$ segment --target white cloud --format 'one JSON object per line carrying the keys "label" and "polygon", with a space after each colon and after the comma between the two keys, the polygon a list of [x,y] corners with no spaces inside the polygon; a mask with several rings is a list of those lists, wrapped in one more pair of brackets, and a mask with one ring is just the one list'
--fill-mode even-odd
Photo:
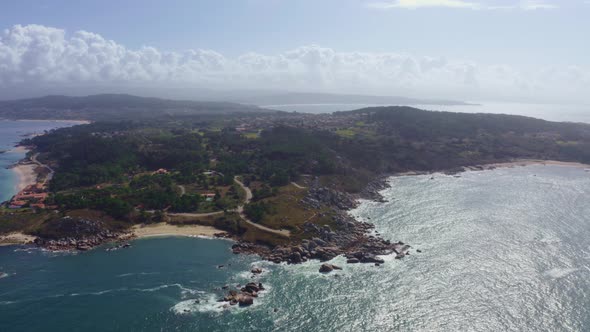
{"label": "white cloud", "polygon": [[211,50],[190,50],[183,52],[167,52],[151,47],[131,49],[94,33],[79,31],[69,35],[64,30],[38,25],[21,26],[17,25],[0,33],[0,92],[25,88],[33,91],[40,87],[97,85],[113,87],[114,92],[121,87],[175,87],[192,88],[197,87],[239,89],[263,89],[416,96],[436,98],[452,98],[469,100],[507,98],[518,98],[532,100],[543,98],[566,99],[586,97],[590,87],[590,69],[581,67],[537,68],[530,72],[522,71],[507,65],[489,65],[438,57],[418,56],[398,53],[342,52],[319,46],[303,46],[278,54],[247,53],[236,57],[229,57]]}
{"label": "white cloud", "polygon": [[410,9],[433,8],[465,9],[476,10],[527,10],[558,9],[557,5],[544,2],[540,0],[524,0],[518,1],[508,4],[493,4],[481,1],[475,2],[460,0],[388,0],[390,1],[373,2],[366,5],[370,8],[379,9]]}
{"label": "white cloud", "polygon": [[408,9],[415,9],[431,7],[444,7],[451,8],[474,9],[478,9],[479,5],[475,3],[458,0],[398,0],[394,1],[370,3],[369,6],[374,8],[381,9],[401,8]]}
{"label": "white cloud", "polygon": [[553,4],[546,3],[541,1],[533,0],[529,0],[527,1],[521,1],[519,7],[524,10],[530,10],[551,9],[557,9],[558,7],[557,5]]}

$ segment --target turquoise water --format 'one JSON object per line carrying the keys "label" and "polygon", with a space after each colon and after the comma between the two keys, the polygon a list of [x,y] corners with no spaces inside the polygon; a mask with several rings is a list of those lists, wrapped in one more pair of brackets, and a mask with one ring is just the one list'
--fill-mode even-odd
{"label": "turquoise water", "polygon": [[[0,280],[0,331],[442,331],[590,331],[590,174],[581,168],[550,166],[530,166],[511,169],[464,173],[458,178],[442,175],[391,178],[392,187],[383,192],[389,203],[364,202],[352,214],[376,224],[376,229],[387,239],[404,241],[421,250],[400,261],[387,256],[385,266],[345,265],[342,258],[335,258],[334,263],[343,265],[345,270],[326,275],[318,274],[319,262],[310,262],[297,266],[275,265],[256,261],[256,257],[231,255],[230,241],[186,238],[164,238],[133,241],[133,248],[111,252],[100,249],[75,255],[52,254],[33,249],[10,247],[0,248],[0,269],[9,275]],[[224,309],[216,301],[223,293],[219,286],[241,284],[251,280],[261,281],[269,289],[252,307]],[[262,266],[267,272],[253,280],[248,272],[252,266]]]}
{"label": "turquoise water", "polygon": [[17,179],[14,172],[6,167],[10,166],[25,157],[25,153],[11,151],[17,143],[26,137],[33,135],[41,134],[51,129],[70,126],[76,124],[72,122],[38,121],[14,121],[0,120],[0,151],[7,151],[4,153],[0,153],[0,202],[8,200],[16,193]]}

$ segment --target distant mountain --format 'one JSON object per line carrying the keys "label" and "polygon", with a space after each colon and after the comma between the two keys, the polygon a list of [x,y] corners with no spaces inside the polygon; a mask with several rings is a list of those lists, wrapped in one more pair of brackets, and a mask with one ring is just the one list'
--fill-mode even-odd
{"label": "distant mountain", "polygon": [[382,96],[360,95],[339,94],[317,93],[277,93],[273,94],[261,95],[237,98],[232,100],[237,102],[257,105],[261,106],[274,105],[307,104],[359,104],[390,105],[470,105],[461,101],[429,99],[419,99],[395,96]]}
{"label": "distant mountain", "polygon": [[174,100],[133,96],[125,94],[102,94],[80,97],[74,97],[58,95],[54,95],[37,98],[4,101],[0,101],[0,118],[11,119],[73,119],[96,120],[112,120],[142,118],[150,118],[165,115],[177,116],[201,114],[222,114],[246,112],[270,112],[256,106],[227,102],[217,102]]}

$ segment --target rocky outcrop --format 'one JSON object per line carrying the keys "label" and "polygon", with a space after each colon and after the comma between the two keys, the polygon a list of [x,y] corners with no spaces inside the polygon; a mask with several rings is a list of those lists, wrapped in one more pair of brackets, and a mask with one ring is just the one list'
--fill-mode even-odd
{"label": "rocky outcrop", "polygon": [[340,255],[346,256],[348,263],[374,263],[383,264],[384,260],[377,256],[396,253],[396,258],[403,258],[408,252],[410,247],[401,242],[393,243],[378,236],[370,235],[369,231],[374,227],[370,224],[356,221],[346,214],[336,216],[338,228],[334,230],[327,226],[320,226],[308,223],[304,226],[306,233],[316,235],[297,243],[270,248],[266,246],[244,242],[239,242],[233,245],[232,249],[234,253],[256,254],[267,260],[277,263],[286,262],[290,264],[296,264],[315,259],[326,262]]}
{"label": "rocky outcrop", "polygon": [[[370,235],[375,225],[359,221],[350,216],[346,211],[358,205],[352,195],[317,185],[319,181],[315,181],[311,186],[307,195],[300,202],[310,209],[324,209],[317,216],[333,218],[334,223],[330,225],[318,225],[307,221],[302,228],[304,239],[300,242],[294,241],[289,244],[272,247],[244,242],[237,242],[232,248],[234,253],[256,254],[267,260],[277,263],[286,262],[290,264],[296,264],[315,259],[325,262],[343,254],[347,259],[347,263],[362,263],[383,264],[384,260],[377,256],[395,254],[398,259],[404,257],[409,254],[409,247],[401,242],[393,243],[382,238],[378,234]],[[379,198],[378,192],[388,187],[387,176],[382,176],[369,184],[362,194],[356,198],[366,197]],[[325,210],[326,206],[331,207],[330,211]]]}
{"label": "rocky outcrop", "polygon": [[349,210],[356,207],[358,204],[352,195],[338,191],[325,187],[319,187],[315,186],[310,188],[307,195],[300,201],[307,207],[315,209],[318,209],[323,205],[321,204],[330,206],[335,207],[341,210]]}
{"label": "rocky outcrop", "polygon": [[334,270],[342,270],[342,268],[336,265],[324,263],[324,264],[321,265],[319,271],[321,273],[328,273],[333,271]]}
{"label": "rocky outcrop", "polygon": [[[39,246],[49,250],[56,251],[73,250],[86,251],[108,242],[125,241],[133,238],[133,234],[126,232],[117,232],[109,230],[102,221],[80,218],[73,218],[68,216],[52,221],[51,228],[48,228],[35,239],[34,243]],[[125,247],[125,244],[119,247]]]}
{"label": "rocky outcrop", "polygon": [[226,296],[220,301],[225,302],[229,302],[230,305],[248,306],[254,304],[254,298],[256,298],[260,292],[265,290],[265,289],[261,282],[257,284],[253,282],[247,284],[238,291],[236,290],[230,290]]}
{"label": "rocky outcrop", "polygon": [[361,192],[359,196],[362,198],[375,201],[383,203],[388,201],[379,193],[385,189],[390,188],[390,185],[388,181],[389,175],[381,175],[374,180],[367,184],[367,185]]}

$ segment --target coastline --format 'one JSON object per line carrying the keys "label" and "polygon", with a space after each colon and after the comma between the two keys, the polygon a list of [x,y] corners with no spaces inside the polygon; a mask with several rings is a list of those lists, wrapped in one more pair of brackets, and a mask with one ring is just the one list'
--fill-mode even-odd
{"label": "coastline", "polygon": [[35,236],[29,235],[19,232],[14,232],[12,233],[7,234],[3,235],[0,235],[0,246],[22,245],[29,244],[33,244],[33,242],[36,238]]}
{"label": "coastline", "polygon": [[17,192],[17,193],[29,186],[37,183],[37,175],[35,171],[37,165],[33,164],[16,164],[12,169],[15,174],[16,174],[17,178],[17,183],[15,187]]}
{"label": "coastline", "polygon": [[467,171],[474,171],[493,170],[499,168],[506,168],[523,167],[535,165],[550,166],[558,166],[590,169],[590,164],[586,164],[577,162],[572,162],[553,160],[531,159],[516,159],[516,160],[501,162],[494,162],[469,166],[461,166],[451,169],[431,171],[407,171],[390,174],[381,175],[380,178],[396,177],[401,176],[412,176],[432,174],[439,173],[443,173],[448,175],[452,175]]}
{"label": "coastline", "polygon": [[21,145],[17,145],[12,149],[7,151],[7,153],[21,153],[25,154],[31,150],[26,147],[26,146]]}
{"label": "coastline", "polygon": [[552,160],[528,159],[519,159],[507,162],[493,163],[481,165],[473,167],[463,167],[467,170],[479,170],[478,166],[486,170],[490,170],[496,168],[505,168],[522,167],[534,165],[553,166],[578,167],[576,168],[590,168],[590,164],[585,164],[577,162],[571,162]]}
{"label": "coastline", "polygon": [[218,237],[223,234],[224,236],[228,233],[226,232],[210,226],[198,225],[191,225],[179,226],[163,223],[159,223],[151,225],[135,225],[130,229],[137,238],[164,237],[176,236],[193,237],[201,236],[204,237]]}
{"label": "coastline", "polygon": [[[57,119],[48,119],[50,120],[44,119],[17,119],[11,121],[28,122],[45,122],[66,123],[74,123],[78,125],[85,124],[90,124],[91,122],[92,121],[84,120],[77,120]],[[11,120],[9,119],[0,119],[1,120]]]}

